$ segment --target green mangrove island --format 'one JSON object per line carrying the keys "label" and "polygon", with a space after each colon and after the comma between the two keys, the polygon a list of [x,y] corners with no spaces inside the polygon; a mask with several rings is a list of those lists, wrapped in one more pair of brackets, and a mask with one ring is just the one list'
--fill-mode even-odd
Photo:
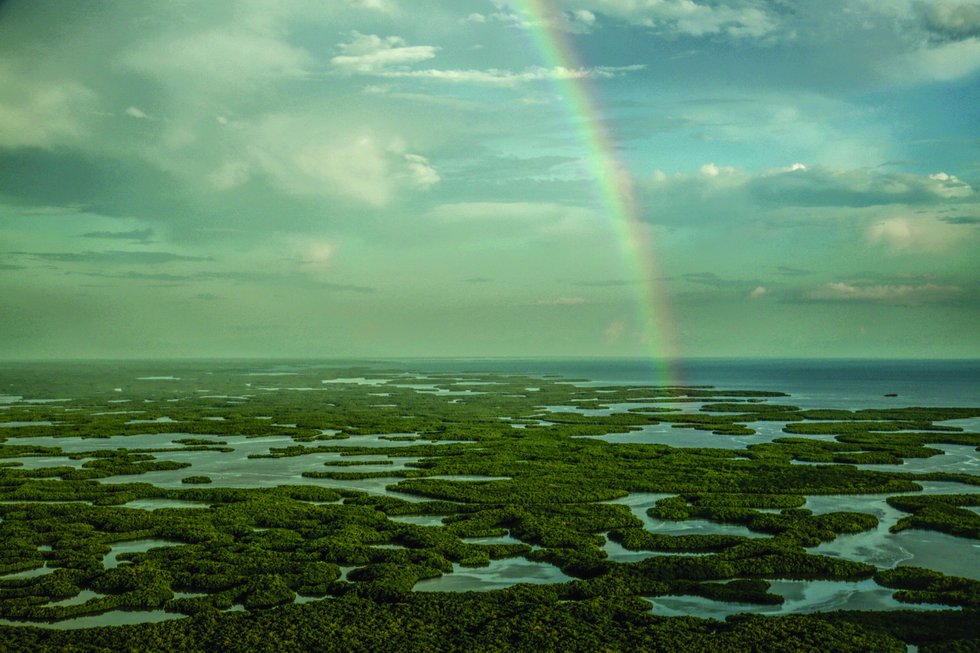
{"label": "green mangrove island", "polygon": [[974,651],[980,649],[980,476],[976,475],[980,407],[807,408],[773,387],[750,390],[700,386],[603,385],[584,378],[507,373],[437,372],[403,367],[168,363],[7,364],[0,372],[0,651],[507,651]]}

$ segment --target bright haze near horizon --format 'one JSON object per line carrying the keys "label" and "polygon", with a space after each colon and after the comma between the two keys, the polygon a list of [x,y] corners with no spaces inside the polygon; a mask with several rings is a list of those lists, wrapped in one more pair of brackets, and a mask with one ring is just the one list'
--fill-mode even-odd
{"label": "bright haze near horizon", "polygon": [[[727,0],[521,0],[257,0],[202,2],[7,0],[0,13],[0,359],[119,357],[593,356],[980,357],[980,3],[974,0]],[[610,149],[634,190],[638,223],[627,231],[602,191],[602,161],[588,139],[600,130],[610,136]],[[657,278],[643,279],[625,234],[639,239]],[[549,56],[549,44],[566,42],[575,59]]]}

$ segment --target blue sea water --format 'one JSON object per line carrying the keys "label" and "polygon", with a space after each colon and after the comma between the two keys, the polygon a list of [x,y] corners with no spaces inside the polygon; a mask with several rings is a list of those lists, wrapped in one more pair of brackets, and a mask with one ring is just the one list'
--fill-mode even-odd
{"label": "blue sea water", "polygon": [[431,360],[399,361],[403,365],[413,365],[428,370],[450,372],[511,372],[587,379],[594,384],[708,385],[720,388],[782,391],[791,395],[793,402],[805,408],[831,407],[854,408],[917,406],[980,406],[980,360],[788,359],[690,359],[668,364],[651,360],[623,359],[477,359],[456,360],[436,359]]}

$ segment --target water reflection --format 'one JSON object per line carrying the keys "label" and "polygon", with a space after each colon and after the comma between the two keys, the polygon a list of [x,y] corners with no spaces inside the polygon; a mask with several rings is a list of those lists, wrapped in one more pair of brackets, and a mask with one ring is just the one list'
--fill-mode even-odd
{"label": "water reflection", "polygon": [[893,590],[877,585],[871,578],[857,582],[844,582],[821,580],[772,580],[769,592],[783,596],[785,600],[781,605],[765,605],[719,601],[693,596],[665,596],[648,598],[653,604],[652,612],[660,616],[693,616],[705,618],[722,619],[730,615],[744,613],[779,615],[841,610],[895,610],[922,609],[929,610],[952,609],[947,606],[901,603],[892,598]]}
{"label": "water reflection", "polygon": [[422,580],[414,586],[415,591],[487,591],[506,588],[520,583],[543,584],[559,583],[573,580],[556,567],[548,563],[529,561],[522,558],[510,558],[501,560],[492,560],[488,566],[477,568],[463,567],[456,563],[453,564],[453,572],[437,578]]}

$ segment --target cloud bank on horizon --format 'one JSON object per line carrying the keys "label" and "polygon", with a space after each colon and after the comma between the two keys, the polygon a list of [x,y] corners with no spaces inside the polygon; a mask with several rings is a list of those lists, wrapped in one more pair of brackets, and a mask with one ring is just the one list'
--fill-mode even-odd
{"label": "cloud bank on horizon", "polygon": [[[211,356],[825,356],[980,357],[980,132],[980,0],[828,0],[814,4],[769,0],[553,0],[532,14],[528,2],[497,0],[257,0],[175,3],[8,0],[0,9],[0,358]],[[580,113],[566,93],[570,83],[587,89],[636,194],[637,213],[662,277],[655,281],[676,348],[651,341],[638,301],[643,289],[603,201]],[[560,34],[576,51],[575,61],[548,61],[537,45],[545,33]]]}

